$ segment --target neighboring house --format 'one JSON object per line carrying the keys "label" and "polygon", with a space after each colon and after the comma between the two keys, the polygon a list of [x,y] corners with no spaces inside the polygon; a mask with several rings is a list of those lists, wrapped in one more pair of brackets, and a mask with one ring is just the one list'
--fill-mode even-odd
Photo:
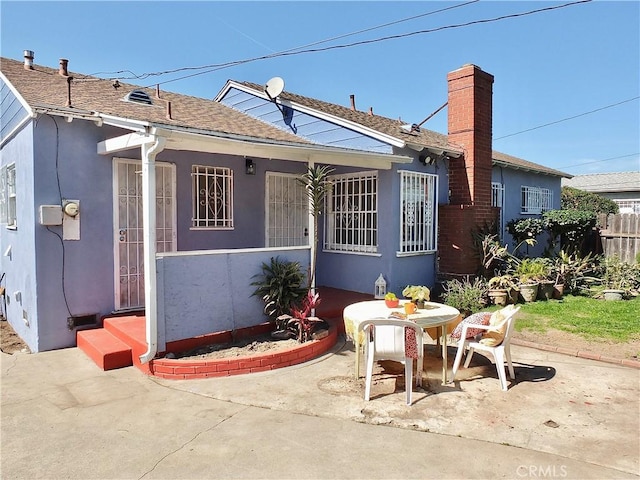
{"label": "neighboring house", "polygon": [[283,92],[273,101],[255,84],[229,82],[213,101],[68,72],[66,59],[57,70],[33,64],[33,54],[27,51],[24,62],[3,58],[1,66],[0,207],[0,267],[5,276],[8,320],[33,351],[75,346],[77,330],[96,327],[104,315],[144,308],[148,350],[140,359],[147,362],[170,341],[255,325],[263,321],[261,300],[252,296],[252,278],[272,256],[300,262],[304,269],[310,265],[313,233],[305,195],[297,179],[312,165],[331,165],[333,190],[321,219],[316,285],[372,293],[375,281],[382,272],[390,289],[398,293],[406,284],[434,285],[438,275],[474,274],[478,262],[471,239],[472,230],[499,220],[501,206],[503,220],[559,207],[561,172],[491,151],[492,76],[469,64],[449,74],[449,132],[447,136],[379,116]]}
{"label": "neighboring house", "polygon": [[640,214],[640,171],[632,172],[601,173],[595,174],[577,175],[573,177],[562,180],[562,185],[597,194],[610,199],[618,204],[620,213],[636,213]]}

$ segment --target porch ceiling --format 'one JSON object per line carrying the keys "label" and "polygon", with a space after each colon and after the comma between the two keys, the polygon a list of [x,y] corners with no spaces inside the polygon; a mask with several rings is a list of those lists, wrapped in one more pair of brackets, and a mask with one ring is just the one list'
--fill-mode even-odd
{"label": "porch ceiling", "polygon": [[166,139],[165,149],[227,154],[310,163],[316,163],[387,170],[391,168],[393,163],[411,163],[412,157],[368,152],[316,145],[276,143],[257,139],[227,135],[217,135],[201,132],[190,132],[160,128],[151,128],[149,134],[134,132],[117,137],[111,138],[98,143],[97,148],[98,153],[102,155],[112,154],[153,142],[158,136]]}

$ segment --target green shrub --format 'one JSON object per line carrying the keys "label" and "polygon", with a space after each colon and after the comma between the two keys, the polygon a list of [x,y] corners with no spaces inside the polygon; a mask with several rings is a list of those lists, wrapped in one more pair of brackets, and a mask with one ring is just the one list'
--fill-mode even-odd
{"label": "green shrub", "polygon": [[619,213],[619,208],[617,204],[611,200],[594,193],[588,192],[567,186],[563,186],[561,190],[561,209],[566,210],[572,209],[592,212],[596,214],[601,213]]}
{"label": "green shrub", "polygon": [[465,316],[483,309],[488,304],[488,284],[481,278],[475,278],[472,282],[467,278],[461,281],[456,279],[447,281],[444,285],[444,292],[442,296],[444,303],[457,309]]}
{"label": "green shrub", "polygon": [[551,210],[543,213],[543,223],[545,230],[549,233],[548,246],[546,251],[548,255],[557,250],[559,241],[564,250],[571,253],[580,251],[583,243],[587,236],[596,225],[597,220],[595,212],[590,211],[570,209],[564,210]]}
{"label": "green shrub", "polygon": [[508,232],[513,238],[516,244],[520,244],[530,239],[534,240],[544,231],[544,224],[541,218],[520,218],[518,219],[513,219],[508,222],[506,226]]}

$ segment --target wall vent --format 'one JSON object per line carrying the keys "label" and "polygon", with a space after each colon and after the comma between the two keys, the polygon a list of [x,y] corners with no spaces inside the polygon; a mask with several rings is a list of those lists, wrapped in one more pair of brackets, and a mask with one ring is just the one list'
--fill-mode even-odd
{"label": "wall vent", "polygon": [[72,330],[77,327],[82,326],[86,326],[90,325],[93,326],[97,325],[98,321],[97,314],[88,314],[84,315],[76,315],[68,317],[67,321],[68,329]]}
{"label": "wall vent", "polygon": [[151,97],[145,92],[141,90],[133,90],[125,96],[125,101],[142,104],[149,105],[153,104]]}

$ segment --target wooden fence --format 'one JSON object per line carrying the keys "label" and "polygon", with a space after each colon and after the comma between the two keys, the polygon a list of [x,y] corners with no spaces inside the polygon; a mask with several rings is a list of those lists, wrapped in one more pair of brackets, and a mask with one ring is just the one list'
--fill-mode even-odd
{"label": "wooden fence", "polygon": [[622,260],[629,263],[635,263],[637,256],[640,252],[640,214],[634,213],[625,213],[621,214],[601,214],[598,219],[599,224],[603,226],[600,232],[600,237],[603,250],[606,257],[611,257],[616,255]]}

